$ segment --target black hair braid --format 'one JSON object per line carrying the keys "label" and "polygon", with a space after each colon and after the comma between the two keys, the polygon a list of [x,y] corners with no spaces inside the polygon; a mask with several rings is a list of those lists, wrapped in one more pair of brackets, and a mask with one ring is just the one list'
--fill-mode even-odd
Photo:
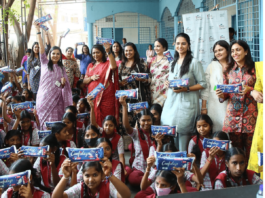
{"label": "black hair braid", "polygon": [[136,122],[137,122],[138,129],[140,133],[140,136],[142,140],[145,140],[145,137],[143,132],[140,126],[140,123],[138,118]]}
{"label": "black hair braid", "polygon": [[20,191],[15,191],[13,190],[11,198],[18,198],[19,196],[18,192]]}
{"label": "black hair braid", "polygon": [[243,174],[243,180],[245,177],[246,183],[246,185],[250,185],[250,182],[249,182],[247,173],[246,168]]}
{"label": "black hair braid", "polygon": [[226,187],[231,187],[232,186],[229,180],[229,170],[227,166],[226,167],[226,176],[227,174],[226,178],[225,183],[226,181]]}
{"label": "black hair braid", "polygon": [[37,187],[42,190],[49,193],[49,195],[52,191],[50,188],[46,187],[41,184],[41,178],[37,177],[36,171],[37,170],[33,168],[32,167],[31,172],[33,183],[34,186]]}
{"label": "black hair braid", "polygon": [[83,198],[89,198],[90,197],[87,192],[87,187],[85,183],[85,182],[82,183],[83,187]]}

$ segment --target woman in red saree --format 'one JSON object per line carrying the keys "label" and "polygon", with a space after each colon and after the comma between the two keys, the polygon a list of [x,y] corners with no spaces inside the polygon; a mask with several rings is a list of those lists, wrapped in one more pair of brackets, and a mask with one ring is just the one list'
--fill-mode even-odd
{"label": "woman in red saree", "polygon": [[[88,85],[88,94],[96,87],[101,83],[105,86],[105,90],[99,94],[97,96],[94,101],[94,108],[96,118],[96,122],[101,126],[104,119],[107,115],[114,115],[118,123],[119,117],[119,105],[118,101],[115,97],[115,92],[119,89],[118,72],[114,56],[110,51],[110,43],[104,43],[105,51],[102,45],[94,45],[92,49],[92,53],[93,61],[88,65],[85,77],[83,83]],[[109,61],[106,58],[105,53],[107,53]]]}

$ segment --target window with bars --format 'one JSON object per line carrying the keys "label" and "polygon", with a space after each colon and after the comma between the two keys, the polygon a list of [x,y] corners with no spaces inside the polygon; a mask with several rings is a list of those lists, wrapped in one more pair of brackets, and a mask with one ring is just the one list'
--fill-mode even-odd
{"label": "window with bars", "polygon": [[232,4],[236,3],[236,0],[216,0],[216,4],[219,4],[219,8],[220,8],[231,5]]}
{"label": "window with bars", "polygon": [[173,50],[173,46],[172,45],[174,41],[174,18],[171,14],[168,8],[166,7],[163,14],[162,19],[161,26],[162,24],[162,38],[166,39],[168,43],[170,49],[172,48]]}
{"label": "window with bars", "polygon": [[214,6],[214,0],[204,0],[203,5],[203,9],[204,11],[208,11],[211,10]]}

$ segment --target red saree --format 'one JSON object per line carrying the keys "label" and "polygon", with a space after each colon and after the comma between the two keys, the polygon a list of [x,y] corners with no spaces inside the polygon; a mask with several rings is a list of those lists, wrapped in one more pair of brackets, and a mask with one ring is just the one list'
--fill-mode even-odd
{"label": "red saree", "polygon": [[94,109],[95,113],[96,121],[99,126],[102,126],[102,122],[107,115],[111,115],[115,116],[118,124],[119,118],[119,104],[118,99],[115,98],[115,93],[119,88],[118,69],[114,70],[113,72],[110,68],[110,63],[111,62],[107,61],[103,63],[98,64],[94,69],[93,66],[95,66],[91,63],[88,65],[86,75],[88,77],[95,75],[99,75],[99,79],[95,81],[90,82],[88,86],[88,93],[89,93],[100,83],[102,83],[107,88],[96,97],[94,101]]}

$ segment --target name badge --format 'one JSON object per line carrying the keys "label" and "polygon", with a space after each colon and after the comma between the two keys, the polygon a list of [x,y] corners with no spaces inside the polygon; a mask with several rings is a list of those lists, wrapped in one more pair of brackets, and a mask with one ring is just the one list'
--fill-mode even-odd
{"label": "name badge", "polygon": [[35,66],[35,68],[37,71],[40,67],[39,66]]}
{"label": "name badge", "polygon": [[59,87],[61,86],[61,83],[58,81],[56,81],[55,84],[58,88]]}

